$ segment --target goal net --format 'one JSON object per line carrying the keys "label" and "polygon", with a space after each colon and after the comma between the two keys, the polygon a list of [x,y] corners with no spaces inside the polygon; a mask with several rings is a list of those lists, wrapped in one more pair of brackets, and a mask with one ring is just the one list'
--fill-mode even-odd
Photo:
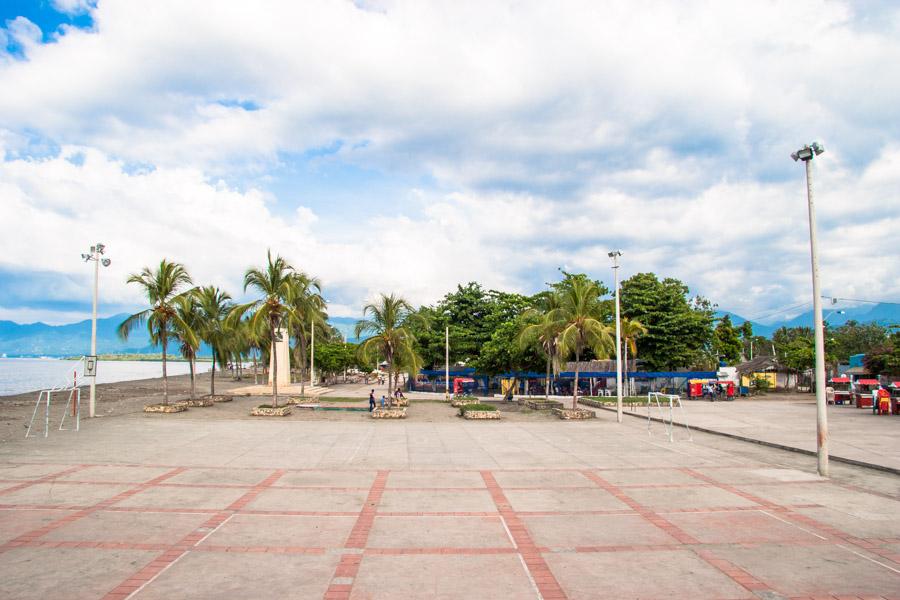
{"label": "goal net", "polygon": [[[653,435],[652,424],[655,421],[663,423],[669,442],[675,442],[675,430],[677,426],[683,426],[687,434],[686,441],[692,441],[692,435],[680,396],[658,392],[649,392],[647,404],[648,414],[647,426],[649,435]],[[676,411],[679,420],[676,424]],[[652,417],[655,410],[656,418]]]}

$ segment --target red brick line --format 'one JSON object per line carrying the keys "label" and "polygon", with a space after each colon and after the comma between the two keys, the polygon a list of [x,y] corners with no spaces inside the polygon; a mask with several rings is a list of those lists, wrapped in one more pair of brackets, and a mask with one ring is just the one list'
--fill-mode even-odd
{"label": "red brick line", "polygon": [[626,503],[647,520],[683,544],[690,544],[693,552],[703,560],[749,591],[772,591],[771,587],[731,563],[716,556],[710,551],[700,547],[700,542],[654,511],[644,506],[624,493],[621,489],[592,472],[586,470],[585,475],[593,480],[602,488],[613,494],[621,501]]}
{"label": "red brick line", "polygon": [[10,545],[17,547],[63,548],[81,548],[104,549],[147,550],[154,550],[158,551],[167,549],[169,544],[134,543],[124,542],[100,541],[84,541],[70,540],[64,541],[34,540],[33,541],[11,542]]}
{"label": "red brick line", "polygon": [[[103,600],[124,600],[157,576],[164,570],[195,547],[214,530],[220,526],[237,511],[253,500],[264,490],[284,475],[285,470],[276,470],[269,477],[257,484],[240,498],[235,501],[224,510],[218,512],[201,525],[172,546],[167,546],[166,550],[137,572],[127,578],[104,596]],[[150,481],[159,484],[164,477]]]}
{"label": "red brick line", "polygon": [[66,475],[74,473],[85,468],[85,465],[79,465],[35,479],[23,481],[17,485],[1,490],[0,491],[0,495],[4,495],[30,487],[37,484],[49,482]]}
{"label": "red brick line", "polygon": [[537,587],[540,594],[544,600],[555,600],[568,598],[544,559],[519,516],[512,508],[504,492],[490,471],[481,471],[482,477],[493,500],[511,535],[530,577]]}
{"label": "red brick line", "polygon": [[315,547],[283,546],[235,546],[213,545],[199,545],[191,549],[193,551],[216,552],[239,553],[273,553],[296,554],[309,554],[320,555],[325,554],[327,548]]}
{"label": "red brick line", "polygon": [[742,491],[729,484],[719,482],[713,478],[688,468],[683,468],[682,471],[688,474],[729,492],[737,494],[747,499],[758,503],[779,512],[782,516],[792,521],[802,524],[826,534],[831,537],[831,541],[841,540],[864,550],[871,552],[900,565],[900,553],[890,552],[878,547],[875,543],[853,536],[839,529],[805,515],[792,511],[791,507],[781,505],[771,502],[747,492]]}
{"label": "red brick line", "polygon": [[211,508],[191,508],[187,507],[183,508],[153,507],[135,507],[111,506],[101,510],[112,512],[125,512],[148,513],[178,513],[201,514],[214,514],[219,512],[223,509]]}
{"label": "red brick line", "polygon": [[592,471],[584,471],[583,474],[597,484],[597,486],[603,489],[611,494],[647,520],[683,544],[698,544],[699,542],[694,538],[656,512],[638,502],[625,493],[622,489],[604,479]]}
{"label": "red brick line", "polygon": [[738,567],[729,561],[719,558],[712,552],[706,549],[694,548],[693,551],[702,559],[712,566],[716,568],[738,584],[751,592],[764,591],[773,592],[772,587],[764,583],[744,570]]}
{"label": "red brick line", "polygon": [[[344,548],[357,550],[365,548],[371,528],[389,476],[389,470],[379,470],[352,530],[344,544]],[[349,600],[355,578],[357,574],[362,557],[359,552],[343,554],[327,589],[324,595],[324,600]]]}
{"label": "red brick line", "polygon": [[[185,470],[182,468],[177,468],[110,498],[101,501],[91,506],[82,508],[76,512],[51,522],[37,529],[27,532],[0,546],[0,553],[11,547],[16,547],[18,542],[32,543],[53,530],[78,520],[96,511],[105,509],[115,503],[128,498],[139,492],[178,474]],[[70,473],[78,470],[84,466],[72,468]],[[54,476],[64,475],[65,471]]]}

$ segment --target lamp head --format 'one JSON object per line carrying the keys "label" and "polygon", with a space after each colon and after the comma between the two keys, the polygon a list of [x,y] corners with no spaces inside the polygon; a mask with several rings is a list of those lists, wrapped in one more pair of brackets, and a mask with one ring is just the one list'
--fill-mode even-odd
{"label": "lamp head", "polygon": [[82,259],[86,262],[90,260],[91,260],[92,256],[89,254],[82,253],[81,255]]}
{"label": "lamp head", "polygon": [[108,258],[103,258],[101,262],[101,264],[105,267],[109,267],[111,263],[111,260]]}
{"label": "lamp head", "polygon": [[608,255],[610,258],[614,258],[622,255],[622,252],[618,250],[616,250],[608,253]]}
{"label": "lamp head", "polygon": [[100,254],[104,254],[105,250],[105,245],[100,243],[97,243],[95,247],[96,251]]}
{"label": "lamp head", "polygon": [[795,152],[791,154],[791,158],[795,161],[803,161],[805,162],[810,160],[824,152],[824,146],[819,142],[813,142],[812,144],[804,146]]}

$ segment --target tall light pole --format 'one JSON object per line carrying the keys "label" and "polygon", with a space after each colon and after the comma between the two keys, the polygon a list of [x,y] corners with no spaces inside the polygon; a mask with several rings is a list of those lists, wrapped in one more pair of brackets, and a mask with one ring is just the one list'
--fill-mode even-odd
{"label": "tall light pole", "polygon": [[100,242],[90,247],[90,253],[80,255],[85,262],[94,261],[94,276],[92,310],[91,345],[91,356],[94,364],[93,375],[89,375],[90,379],[89,415],[91,418],[95,417],[96,393],[96,359],[97,353],[96,340],[98,302],[99,280],[99,269],[100,265],[107,267],[111,264],[110,258],[100,258],[105,252],[105,245]]}
{"label": "tall light pole", "polygon": [[445,329],[445,399],[449,400],[450,396],[449,391],[449,325]]}
{"label": "tall light pole", "polygon": [[794,161],[803,161],[805,165],[807,188],[813,294],[815,349],[816,362],[815,367],[817,422],[817,458],[818,472],[820,476],[827,477],[829,471],[827,410],[825,394],[825,386],[824,325],[822,312],[818,262],[812,164],[814,157],[824,152],[824,146],[818,142],[806,145],[790,155]]}
{"label": "tall light pole", "polygon": [[315,374],[314,367],[315,341],[315,331],[314,322],[315,321],[311,320],[310,337],[311,343],[310,366],[310,386],[313,387],[314,385],[314,378]]}
{"label": "tall light pole", "polygon": [[619,267],[618,260],[623,252],[616,250],[608,253],[613,262],[615,293],[615,319],[616,341],[616,379],[617,401],[616,409],[617,417],[617,422],[621,423],[623,418],[622,405],[623,396],[622,391],[621,339],[620,307],[619,288],[619,276],[618,271]]}

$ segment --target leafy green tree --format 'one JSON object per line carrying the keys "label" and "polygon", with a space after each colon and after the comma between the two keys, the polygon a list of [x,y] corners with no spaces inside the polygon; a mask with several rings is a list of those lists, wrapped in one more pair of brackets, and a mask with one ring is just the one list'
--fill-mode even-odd
{"label": "leafy green tree", "polygon": [[713,334],[713,306],[706,299],[699,297],[689,298],[689,288],[677,279],[667,278],[661,281],[653,273],[638,273],[622,283],[620,295],[623,314],[628,318],[639,320],[649,331],[638,340],[637,348],[643,360],[651,370],[667,370],[694,365],[700,358],[704,350],[711,345]]}
{"label": "leafy green tree", "polygon": [[321,284],[318,279],[296,270],[291,277],[287,301],[291,307],[291,315],[289,321],[289,328],[296,342],[294,349],[295,357],[295,362],[299,363],[300,371],[301,395],[305,393],[305,384],[308,361],[308,351],[312,334],[315,333],[316,341],[325,341],[325,332],[331,329],[327,323],[326,304],[321,294]]}
{"label": "leafy green tree", "polygon": [[190,382],[190,396],[191,400],[195,399],[195,362],[200,343],[199,333],[203,325],[201,311],[197,299],[196,288],[173,298],[173,302],[178,318],[171,321],[173,337],[178,340],[180,353],[189,362]]}
{"label": "leafy green tree", "polygon": [[124,341],[138,327],[146,323],[148,332],[153,345],[161,345],[164,398],[164,403],[168,405],[167,354],[168,341],[172,333],[172,326],[175,322],[179,328],[188,329],[186,324],[178,322],[180,318],[174,305],[174,298],[178,295],[181,288],[191,285],[192,281],[183,265],[163,259],[155,272],[146,266],[140,273],[130,275],[126,281],[140,286],[150,303],[150,307],[128,317],[118,327],[118,334]]}
{"label": "leafy green tree", "polygon": [[560,303],[558,294],[555,293],[539,297],[541,308],[533,308],[526,311],[521,319],[521,330],[517,340],[520,347],[539,346],[546,360],[545,397],[549,400],[551,372],[558,375],[560,368],[560,350],[559,337],[566,324],[558,312],[554,312]]}
{"label": "leafy green tree", "polygon": [[[523,328],[523,323],[528,317],[524,317],[520,319],[504,322],[497,327],[489,341],[485,344],[473,365],[479,373],[493,376],[511,372],[539,370],[543,365],[543,360],[539,348],[535,345],[519,343],[520,334]],[[510,389],[510,394],[514,393],[518,376],[513,376],[514,382]]]}
{"label": "leafy green tree", "polygon": [[603,322],[603,309],[600,298],[601,290],[593,281],[574,280],[568,288],[561,291],[559,299],[559,307],[555,309],[553,318],[565,323],[559,337],[559,345],[563,355],[574,354],[575,360],[575,372],[573,392],[573,409],[577,409],[577,397],[581,356],[586,348],[590,348],[598,358],[608,356],[615,346],[610,327]]}
{"label": "leafy green tree", "polygon": [[336,375],[355,364],[355,356],[358,345],[341,341],[331,341],[316,346],[315,364],[320,373],[327,374]]}
{"label": "leafy green tree", "polygon": [[800,337],[796,337],[784,345],[782,350],[778,351],[783,354],[780,358],[783,365],[799,373],[811,369],[815,364],[815,357],[814,342],[812,338]]}
{"label": "leafy green tree", "polygon": [[389,295],[382,294],[375,303],[367,304],[363,309],[363,319],[357,322],[354,335],[361,340],[364,333],[371,335],[360,342],[358,351],[363,362],[368,363],[379,356],[384,357],[388,367],[388,389],[393,390],[395,385],[392,381],[395,365],[401,365],[407,368],[413,377],[421,367],[422,361],[416,350],[415,341],[407,326],[410,321],[415,319],[411,305],[404,299],[393,294]]}
{"label": "leafy green tree", "polygon": [[[289,323],[291,319],[296,317],[293,307],[290,302],[294,280],[294,268],[280,256],[273,256],[270,249],[267,253],[267,264],[262,268],[251,268],[246,271],[244,278],[244,290],[252,288],[262,295],[261,299],[234,307],[227,318],[233,323],[239,321],[245,314],[249,314],[250,331],[260,331],[264,326],[269,340],[275,340],[278,328]],[[273,406],[278,407],[278,367],[277,352],[272,355]]]}
{"label": "leafy green tree", "polygon": [[622,318],[620,326],[620,334],[623,345],[623,353],[625,376],[625,390],[631,390],[631,388],[627,374],[628,368],[628,353],[631,352],[633,357],[637,357],[637,339],[641,336],[647,334],[648,330],[640,321],[634,319]]}
{"label": "leafy green tree", "polygon": [[716,326],[714,332],[714,349],[717,355],[724,358],[726,362],[732,364],[739,361],[742,347],[738,329],[733,326],[729,315],[725,315]]}
{"label": "leafy green tree", "polygon": [[198,332],[202,340],[210,346],[212,357],[212,364],[210,384],[210,395],[215,395],[215,380],[217,359],[227,365],[227,361],[220,360],[226,356],[225,349],[227,343],[226,332],[224,321],[231,307],[230,295],[215,286],[205,286],[196,289],[194,293],[197,300],[200,317]]}
{"label": "leafy green tree", "polygon": [[863,324],[851,319],[839,327],[827,329],[826,336],[831,343],[831,350],[836,360],[840,362],[847,362],[850,356],[858,354],[867,354],[874,349],[884,346],[888,339],[888,332],[887,328],[877,323],[869,323]]}

